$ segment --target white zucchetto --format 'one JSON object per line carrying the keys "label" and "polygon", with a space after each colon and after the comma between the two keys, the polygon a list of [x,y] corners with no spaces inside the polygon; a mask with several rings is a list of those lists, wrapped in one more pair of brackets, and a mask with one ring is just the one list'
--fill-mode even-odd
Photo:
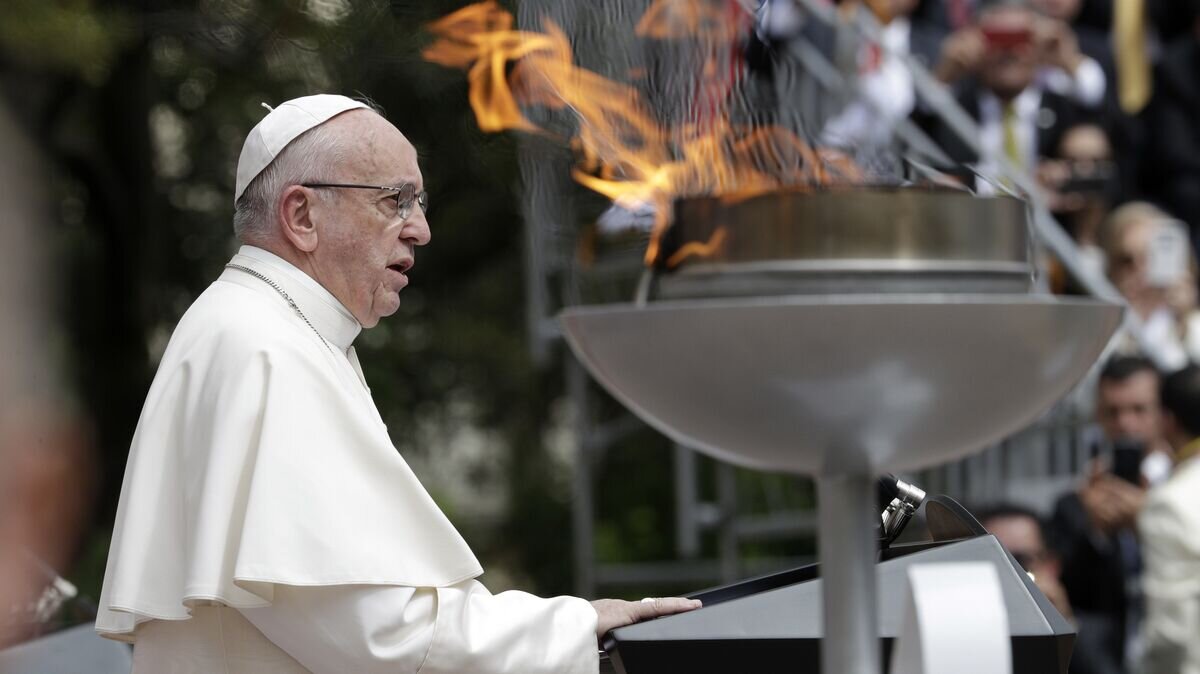
{"label": "white zucchetto", "polygon": [[365,104],[341,95],[319,94],[297,98],[287,101],[272,109],[248,134],[238,161],[234,200],[235,204],[247,187],[278,155],[289,144],[303,133],[322,124],[341,113],[360,108],[368,108]]}

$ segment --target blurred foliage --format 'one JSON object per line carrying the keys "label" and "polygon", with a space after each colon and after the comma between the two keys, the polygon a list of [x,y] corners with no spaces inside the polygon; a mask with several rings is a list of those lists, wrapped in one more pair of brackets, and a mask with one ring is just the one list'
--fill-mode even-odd
{"label": "blurred foliage", "polygon": [[539,372],[529,360],[524,335],[520,224],[514,197],[516,169],[513,138],[479,133],[469,112],[462,74],[422,62],[423,24],[462,5],[459,1],[417,3],[238,0],[167,0],[154,3],[20,0],[6,5],[0,40],[5,97],[52,164],[59,228],[53,235],[62,290],[61,321],[72,345],[68,366],[81,401],[95,422],[104,470],[92,541],[81,551],[76,580],[95,597],[130,438],[158,359],[180,314],[215,276],[234,249],[230,223],[234,167],[245,133],[265,114],[260,105],[323,90],[371,97],[419,148],[428,189],[434,195],[434,244],[421,252],[399,314],[359,341],[376,399],[400,450],[416,460],[441,448],[421,446],[414,431],[422,419],[437,419],[453,401],[467,401],[468,418],[453,420],[495,430],[506,484],[513,485],[511,516],[498,528],[460,524],[485,561],[492,556],[548,592],[569,589],[569,538],[543,536],[546,531],[567,532],[569,497],[562,480],[550,479],[540,436],[550,402],[560,393],[554,372]]}
{"label": "blurred foliage", "polygon": [[6,3],[4,21],[0,22],[0,45],[6,58],[20,64],[49,69],[78,77],[89,83],[101,84],[109,76],[111,67],[117,56],[137,36],[133,15],[122,7],[99,7],[85,0],[73,2],[48,2],[37,0],[10,0]]}
{"label": "blurred foliage", "polygon": [[[417,430],[430,420],[488,429],[508,499],[499,523],[455,520],[488,568],[504,568],[508,579],[545,593],[570,591],[570,480],[562,461],[553,461],[544,436],[555,402],[563,397],[560,367],[536,368],[526,344],[515,139],[480,133],[469,110],[463,74],[422,62],[418,52],[429,40],[422,25],[466,3],[461,0],[392,1],[374,0],[9,0],[0,25],[0,82],[4,97],[54,167],[51,183],[58,207],[53,274],[61,286],[61,323],[71,345],[67,367],[82,405],[95,423],[102,466],[100,502],[72,579],[96,597],[130,438],[159,357],[179,316],[220,270],[235,248],[230,222],[234,169],[244,135],[265,114],[260,105],[320,91],[368,95],[417,146],[431,200],[432,245],[421,251],[399,313],[359,338],[359,349],[378,405],[401,452],[417,463],[435,461],[444,447],[426,445]],[[673,554],[670,452],[661,437],[645,432],[625,443],[598,475],[598,556],[606,561],[664,559]],[[451,515],[461,506],[433,489]]]}

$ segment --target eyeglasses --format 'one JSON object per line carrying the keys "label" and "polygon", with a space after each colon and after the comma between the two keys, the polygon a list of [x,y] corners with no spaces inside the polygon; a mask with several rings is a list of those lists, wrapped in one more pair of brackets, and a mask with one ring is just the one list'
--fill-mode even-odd
{"label": "eyeglasses", "polygon": [[394,192],[397,214],[403,220],[407,220],[411,215],[414,201],[419,205],[423,214],[428,212],[428,193],[424,190],[417,192],[413,184],[408,183],[398,186],[382,186],[334,183],[304,183],[302,187],[313,188],[337,188],[383,190]]}

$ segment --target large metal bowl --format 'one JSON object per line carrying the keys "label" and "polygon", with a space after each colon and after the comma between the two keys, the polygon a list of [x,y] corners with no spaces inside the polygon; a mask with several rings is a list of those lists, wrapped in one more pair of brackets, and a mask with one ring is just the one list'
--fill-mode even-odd
{"label": "large metal bowl", "polygon": [[960,458],[1029,424],[1077,382],[1095,361],[1120,322],[1122,308],[1096,300],[1024,295],[841,295],[675,301],[573,308],[560,315],[570,346],[599,383],[646,422],[682,444],[739,465],[807,474],[910,470]]}

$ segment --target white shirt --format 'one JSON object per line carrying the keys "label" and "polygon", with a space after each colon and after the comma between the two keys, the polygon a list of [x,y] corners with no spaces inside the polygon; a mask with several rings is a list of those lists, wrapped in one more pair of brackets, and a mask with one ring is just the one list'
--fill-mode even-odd
{"label": "white shirt", "polygon": [[1145,650],[1142,674],[1200,674],[1200,506],[1200,458],[1191,458],[1176,467],[1175,472],[1166,482],[1150,490],[1138,521],[1144,564],[1143,586],[1146,599],[1146,611],[1143,633]]}
{"label": "white shirt", "polygon": [[[1043,68],[1039,70],[1034,83],[1019,94],[1012,102],[1014,109],[1014,130],[1021,160],[1020,168],[1030,175],[1035,175],[1040,154],[1052,148],[1038,148],[1038,129],[1056,124],[1052,111],[1040,109],[1043,91],[1049,91],[1068,98],[1085,107],[1096,107],[1102,103],[1106,87],[1106,80],[1102,69],[1094,59],[1085,57],[1073,75],[1057,68]],[[985,89],[980,92],[980,112],[979,125],[982,154],[979,165],[981,174],[991,177],[1000,175],[997,158],[1005,156],[1004,139],[1004,105],[995,95]],[[979,177],[976,181],[976,191],[982,195],[993,195],[998,190],[989,182]]]}
{"label": "white shirt", "polygon": [[909,52],[911,25],[907,17],[897,17],[881,28],[878,45],[864,43],[860,52],[860,63],[866,62],[873,66],[858,75],[856,96],[836,115],[827,122],[822,131],[821,138],[822,144],[841,148],[857,148],[864,145],[881,146],[890,143],[896,124],[910,115],[916,103],[915,90],[911,74],[901,56]]}
{"label": "white shirt", "polygon": [[[998,158],[1005,157],[1004,136],[1004,104],[992,93],[983,89],[980,94],[979,105],[980,116],[979,123],[981,154],[978,170],[984,175],[994,177],[1000,175]],[[1032,174],[1036,169],[1038,154],[1038,129],[1042,92],[1037,86],[1029,86],[1012,101],[1014,117],[1013,129],[1021,160],[1020,168]],[[994,185],[980,177],[976,182],[976,191],[982,195],[990,195],[996,192]]]}
{"label": "white shirt", "polygon": [[229,269],[189,308],[172,337],[149,392],[130,451],[97,620],[99,633],[135,644],[135,672],[521,672],[595,672],[597,667],[596,614],[587,601],[570,597],[543,599],[517,592],[493,595],[472,578],[482,573],[477,560],[391,444],[351,345],[361,326],[333,296],[299,270],[265,251],[244,246],[232,262],[268,278],[294,301],[308,323],[267,282],[246,271]]}
{"label": "white shirt", "polygon": [[1084,54],[1074,73],[1069,73],[1059,67],[1042,67],[1037,74],[1037,83],[1046,90],[1067,98],[1084,107],[1091,109],[1099,107],[1103,101],[1107,86],[1106,77],[1102,68],[1096,60]]}

